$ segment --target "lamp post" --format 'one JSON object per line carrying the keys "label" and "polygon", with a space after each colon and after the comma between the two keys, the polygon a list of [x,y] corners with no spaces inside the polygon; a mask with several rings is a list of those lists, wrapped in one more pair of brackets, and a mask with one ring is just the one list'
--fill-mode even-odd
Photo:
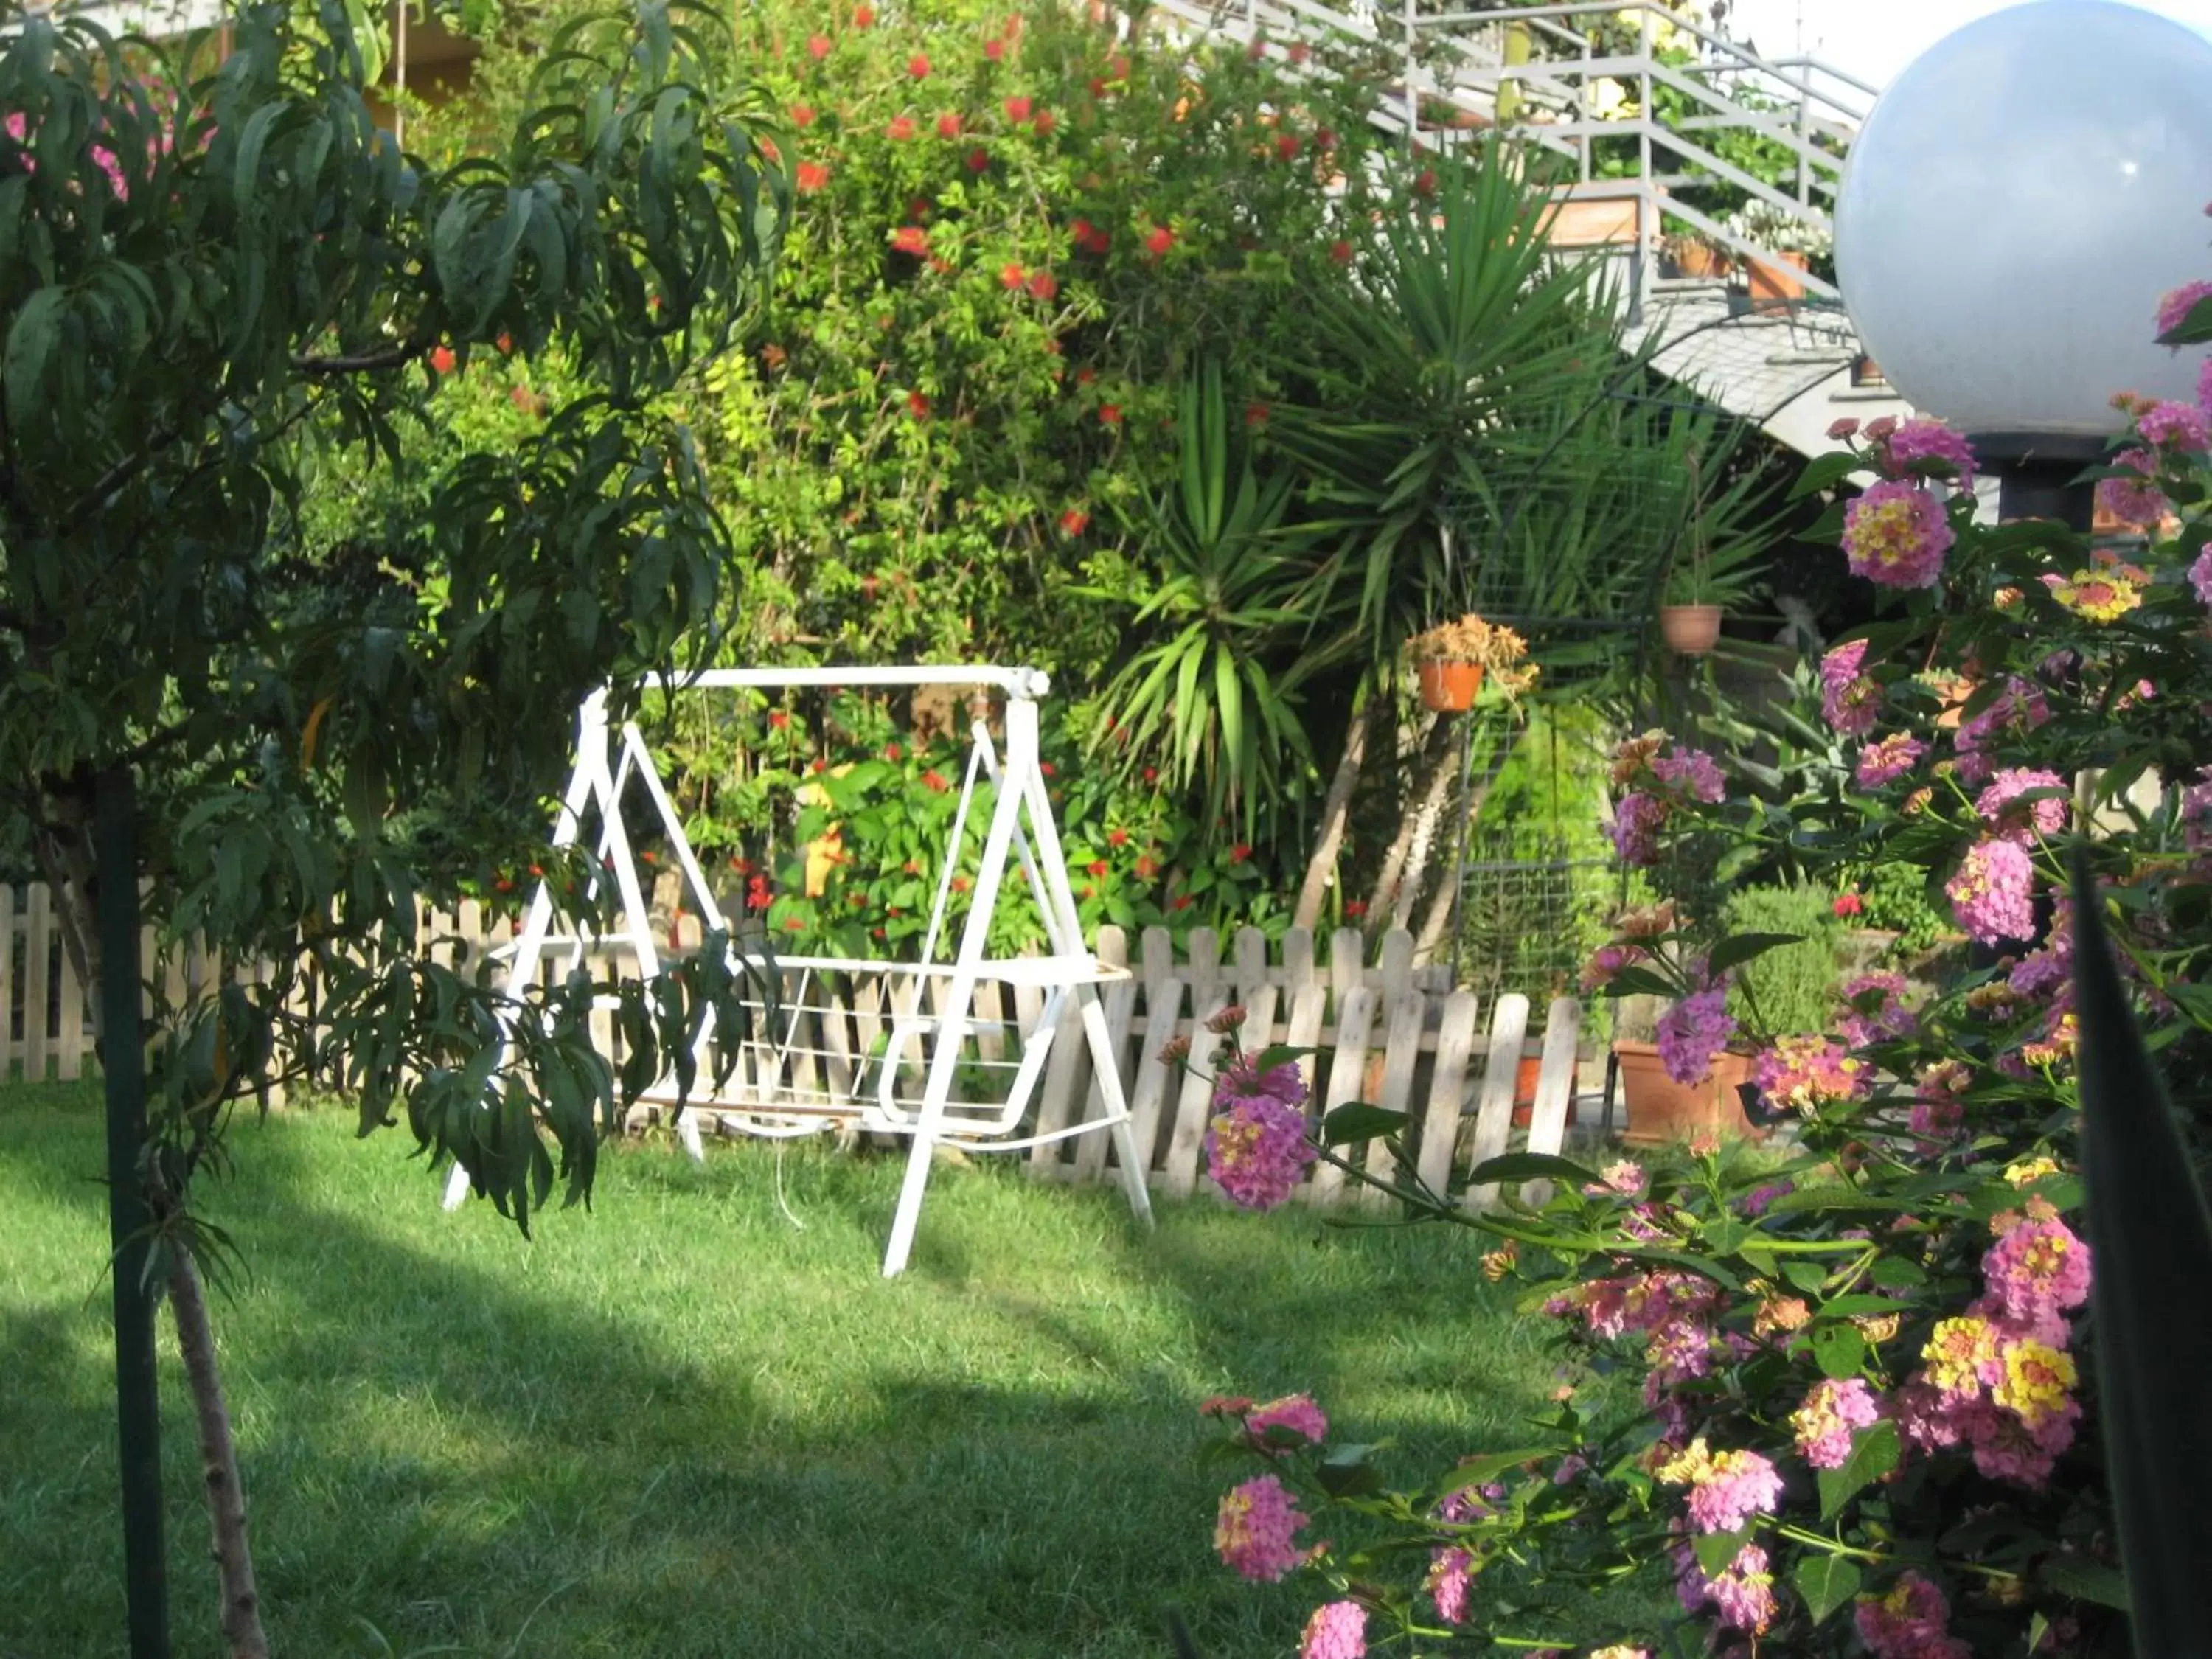
{"label": "lamp post", "polygon": [[2193,402],[2203,353],[2156,346],[2154,315],[2164,292],[2212,272],[2212,229],[2203,217],[2212,191],[2212,42],[2182,25],[2113,0],[2035,0],[1966,24],[1909,64],[1878,100],[1851,149],[1836,212],[1835,261],[1845,306],[1863,343],[1892,385],[1917,408],[1966,431],[2000,483],[2000,517],[2049,516],[2087,529],[2092,494],[2070,482],[2126,423],[2110,400],[2117,392]]}

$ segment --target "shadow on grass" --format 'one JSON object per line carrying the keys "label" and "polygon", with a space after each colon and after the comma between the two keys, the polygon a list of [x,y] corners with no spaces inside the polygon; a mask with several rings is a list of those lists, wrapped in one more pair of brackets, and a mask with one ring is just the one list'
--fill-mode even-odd
{"label": "shadow on grass", "polygon": [[[1435,1472],[1540,1399],[1546,1370],[1474,1274],[1470,1241],[1437,1235],[1307,1242],[1316,1227],[1176,1206],[1151,1239],[1137,1233],[1112,1191],[1036,1191],[1014,1171],[938,1171],[913,1274],[889,1285],[875,1279],[898,1161],[793,1154],[781,1172],[803,1234],[780,1216],[770,1148],[731,1149],[696,1170],[652,1147],[611,1155],[596,1214],[551,1217],[527,1245],[488,1211],[438,1216],[432,1183],[390,1138],[351,1148],[334,1123],[281,1120],[240,1133],[238,1177],[206,1198],[243,1249],[251,1274],[217,1318],[244,1453],[264,1593],[280,1654],[337,1656],[378,1651],[356,1620],[372,1620],[397,1650],[552,1656],[1124,1659],[1167,1653],[1158,1610],[1179,1604],[1211,1659],[1286,1652],[1311,1589],[1241,1585],[1206,1548],[1214,1500],[1241,1469],[1200,1462],[1196,1401],[1207,1392],[1316,1390],[1361,1438],[1401,1440],[1407,1479]],[[0,1529],[19,1540],[0,1565],[0,1659],[120,1651],[105,1294],[90,1297],[103,1245],[96,1116],[0,1109],[0,1194],[33,1193],[40,1215],[0,1223],[0,1255],[38,1243],[45,1283],[0,1281],[0,1417],[14,1445],[0,1473]],[[180,1379],[164,1370],[179,1659],[216,1651]]]}

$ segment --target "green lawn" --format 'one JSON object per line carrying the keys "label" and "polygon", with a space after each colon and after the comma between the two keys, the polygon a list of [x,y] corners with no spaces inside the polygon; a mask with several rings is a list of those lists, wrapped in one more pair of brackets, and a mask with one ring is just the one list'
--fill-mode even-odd
{"label": "green lawn", "polygon": [[[234,1176],[206,1195],[252,1267],[234,1304],[216,1305],[273,1641],[287,1658],[408,1652],[549,1656],[1109,1659],[1165,1654],[1158,1609],[1182,1606],[1212,1659],[1289,1653],[1313,1587],[1247,1588],[1211,1556],[1212,1509],[1235,1467],[1200,1463],[1196,1401],[1215,1390],[1272,1394],[1309,1386],[1359,1438],[1394,1437],[1408,1480],[1463,1453],[1512,1443],[1514,1419],[1548,1392],[1550,1361],[1474,1268],[1477,1236],[1440,1231],[1333,1232],[1306,1213],[1249,1218],[1206,1201],[1164,1208],[1157,1235],[1137,1234],[1114,1190],[1042,1188],[998,1165],[937,1172],[911,1273],[890,1284],[876,1276],[899,1164],[802,1146],[784,1154],[783,1188],[800,1231],[777,1208],[773,1148],[720,1149],[699,1170],[664,1142],[623,1149],[606,1160],[595,1209],[552,1214],[527,1243],[485,1206],[447,1217],[403,1133],[357,1144],[342,1112],[240,1123]],[[84,1659],[121,1651],[101,1152],[94,1089],[0,1088],[0,1659]],[[179,1374],[164,1368],[173,1593],[179,1659],[218,1650]]]}

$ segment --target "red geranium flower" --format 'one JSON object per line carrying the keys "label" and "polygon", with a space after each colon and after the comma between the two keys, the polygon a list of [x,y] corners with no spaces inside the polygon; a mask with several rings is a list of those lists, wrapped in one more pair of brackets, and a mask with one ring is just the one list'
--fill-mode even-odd
{"label": "red geranium flower", "polygon": [[1093,99],[1103,99],[1107,94],[1106,83],[1103,78],[1098,76],[1091,76],[1087,84],[1087,89]]}
{"label": "red geranium flower", "polygon": [[1253,850],[1249,844],[1239,843],[1233,846],[1230,850],[1230,862],[1233,865],[1240,865],[1249,860]]}
{"label": "red geranium flower", "polygon": [[1863,913],[1864,906],[1862,898],[1854,892],[1847,892],[1837,897],[1833,902],[1832,912],[1837,917],[1844,918],[1856,916]]}
{"label": "red geranium flower", "polygon": [[1308,59],[1310,47],[1304,41],[1294,41],[1287,47],[1287,55],[1290,62],[1294,65],[1303,65]]}
{"label": "red geranium flower", "polygon": [[1026,273],[1019,264],[1011,262],[1001,267],[1000,277],[1002,287],[1009,290],[1020,289],[1026,279]]}
{"label": "red geranium flower", "polygon": [[987,150],[979,147],[970,150],[966,158],[966,166],[970,172],[979,173],[988,168],[990,158]]}
{"label": "red geranium flower", "polygon": [[884,751],[884,759],[895,763],[902,758],[902,750],[898,743],[894,741],[888,744]]}
{"label": "red geranium flower", "polygon": [[1088,250],[1093,253],[1103,254],[1109,251],[1110,245],[1110,237],[1109,232],[1102,228],[1091,230],[1087,244]]}
{"label": "red geranium flower", "polygon": [[823,164],[813,162],[800,162],[796,170],[796,185],[800,193],[814,193],[825,186],[829,178],[829,169]]}
{"label": "red geranium flower", "polygon": [[919,257],[927,253],[928,248],[927,234],[922,228],[909,225],[897,228],[891,234],[892,246],[899,252]]}
{"label": "red geranium flower", "polygon": [[1188,894],[1178,894],[1170,902],[1170,909],[1179,912],[1190,907],[1193,902],[1192,897]]}
{"label": "red geranium flower", "polygon": [[1109,847],[1117,848],[1127,844],[1130,837],[1126,829],[1116,828],[1109,832],[1107,839]]}
{"label": "red geranium flower", "polygon": [[1263,37],[1255,36],[1248,45],[1247,52],[1248,57],[1251,61],[1257,62],[1264,58],[1267,50],[1267,43]]}
{"label": "red geranium flower", "polygon": [[1329,256],[1334,262],[1340,265],[1348,264],[1352,258],[1353,250],[1348,240],[1340,238],[1332,242],[1329,250]]}
{"label": "red geranium flower", "polygon": [[452,374],[456,365],[456,356],[451,349],[442,344],[433,348],[428,356],[430,367],[437,374],[445,375]]}
{"label": "red geranium flower", "polygon": [[793,106],[789,112],[794,125],[802,130],[811,126],[817,118],[817,112],[811,106],[802,104]]}
{"label": "red geranium flower", "polygon": [[960,136],[962,126],[961,118],[957,112],[946,112],[939,114],[936,122],[936,132],[940,138],[948,140],[954,139]]}
{"label": "red geranium flower", "polygon": [[1423,168],[1413,181],[1413,190],[1417,195],[1426,197],[1433,194],[1436,187],[1436,174],[1432,169]]}
{"label": "red geranium flower", "polygon": [[1249,428],[1257,428],[1265,426],[1269,417],[1270,410],[1267,404],[1256,400],[1247,404],[1244,418]]}
{"label": "red geranium flower", "polygon": [[1056,117],[1050,109],[1037,112],[1034,118],[1033,130],[1039,136],[1047,136],[1054,131],[1056,125]]}
{"label": "red geranium flower", "polygon": [[1030,120],[1033,101],[1026,95],[1014,95],[1005,99],[1003,107],[1006,117],[1012,124],[1018,125]]}
{"label": "red geranium flower", "polygon": [[983,49],[984,55],[988,61],[994,63],[1001,62],[1004,55],[1005,44],[1002,40],[995,38],[986,41]]}
{"label": "red geranium flower", "polygon": [[1039,769],[1042,776],[1048,779],[1056,776],[1056,769],[1053,763],[1048,761],[1040,763]]}
{"label": "red geranium flower", "polygon": [[1119,425],[1122,419],[1122,411],[1118,404],[1109,403],[1101,405],[1097,414],[1101,423],[1111,427]]}
{"label": "red geranium flower", "polygon": [[1136,872],[1140,878],[1150,879],[1157,874],[1158,867],[1157,860],[1150,854],[1139,855],[1135,865]]}
{"label": "red geranium flower", "polygon": [[1158,775],[1157,768],[1148,766],[1142,769],[1142,781],[1148,785],[1156,784]]}
{"label": "red geranium flower", "polygon": [[1093,383],[1097,377],[1095,370],[1086,366],[1079,369],[1076,377],[1078,385],[1086,386]]}
{"label": "red geranium flower", "polygon": [[789,726],[791,717],[788,712],[784,710],[775,710],[769,713],[768,722],[772,729],[784,729]]}
{"label": "red geranium flower", "polygon": [[819,61],[826,58],[831,49],[831,43],[827,37],[817,33],[810,36],[806,44],[808,53],[813,59]]}
{"label": "red geranium flower", "polygon": [[918,421],[928,419],[931,412],[931,404],[927,397],[918,390],[909,392],[906,399],[911,416]]}
{"label": "red geranium flower", "polygon": [[1175,243],[1175,234],[1164,226],[1156,228],[1149,233],[1146,240],[1146,248],[1155,258],[1163,257]]}
{"label": "red geranium flower", "polygon": [[1296,134],[1287,132],[1279,133],[1274,142],[1274,149],[1279,159],[1286,162],[1295,159],[1301,147],[1301,142]]}
{"label": "red geranium flower", "polygon": [[1087,528],[1091,515],[1081,508],[1070,508],[1062,514],[1059,521],[1061,531],[1069,537],[1080,536]]}
{"label": "red geranium flower", "polygon": [[933,769],[921,775],[921,782],[933,793],[944,793],[950,789],[949,782],[942,774]]}
{"label": "red geranium flower", "polygon": [[931,71],[931,63],[926,53],[917,52],[909,58],[907,65],[908,75],[918,80],[927,78]]}
{"label": "red geranium flower", "polygon": [[957,874],[951,878],[950,884],[952,890],[962,893],[969,891],[972,886],[972,879],[964,874]]}
{"label": "red geranium flower", "polygon": [[1323,151],[1334,150],[1338,143],[1338,134],[1331,128],[1323,126],[1316,129],[1314,137],[1316,148]]}
{"label": "red geranium flower", "polygon": [[1068,228],[1072,240],[1079,247],[1086,245],[1094,229],[1086,219],[1078,218],[1070,222]]}
{"label": "red geranium flower", "polygon": [[1086,867],[1086,873],[1095,878],[1103,878],[1109,874],[1110,866],[1105,860],[1097,860],[1091,862]]}
{"label": "red geranium flower", "polygon": [[853,15],[854,27],[864,30],[871,27],[875,19],[875,14],[872,5],[866,3],[863,3],[856,7]]}
{"label": "red geranium flower", "polygon": [[915,126],[911,117],[902,115],[891,119],[886,129],[886,136],[895,142],[904,142],[911,139],[915,133]]}
{"label": "red geranium flower", "polygon": [[1055,297],[1057,291],[1057,280],[1051,272],[1041,270],[1030,275],[1028,283],[1029,292],[1039,301],[1050,301]]}
{"label": "red geranium flower", "polygon": [[1364,901],[1353,900],[1346,902],[1344,907],[1344,913],[1348,919],[1358,919],[1365,915],[1367,906]]}

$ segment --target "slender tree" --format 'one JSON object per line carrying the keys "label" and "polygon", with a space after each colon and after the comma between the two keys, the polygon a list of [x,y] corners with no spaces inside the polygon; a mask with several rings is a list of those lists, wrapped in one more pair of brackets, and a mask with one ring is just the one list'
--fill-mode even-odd
{"label": "slender tree", "polygon": [[[204,1288],[226,1242],[194,1212],[193,1180],[219,1152],[234,1108],[286,1078],[337,1080],[357,1099],[364,1134],[404,1111],[417,1140],[525,1227],[561,1177],[571,1201],[590,1192],[597,1139],[706,1012],[738,1016],[725,954],[712,948],[656,985],[618,989],[632,1059],[618,1079],[587,1041],[592,987],[570,982],[517,1006],[420,951],[419,908],[450,900],[541,836],[584,693],[668,667],[710,630],[730,550],[702,490],[691,443],[659,398],[725,344],[754,298],[787,209],[782,168],[748,112],[702,71],[713,20],[655,3],[578,20],[548,43],[529,112],[492,151],[437,169],[408,155],[370,118],[362,53],[343,5],[245,7],[226,33],[167,49],[0,0],[0,790],[54,890],[73,965],[103,996],[128,1513],[142,1515],[151,1471],[151,1296],[167,1292],[193,1396],[229,1651],[267,1651]],[[402,441],[438,377],[478,352],[558,350],[582,391],[509,452],[443,457]],[[419,471],[392,499],[420,503],[333,546],[302,534],[301,487],[311,464]],[[135,937],[139,907],[161,938],[204,937],[225,969],[179,1003],[142,994]],[[133,1653],[161,1651],[158,1528],[131,1526]],[[587,859],[544,869],[580,908],[594,901]]]}

